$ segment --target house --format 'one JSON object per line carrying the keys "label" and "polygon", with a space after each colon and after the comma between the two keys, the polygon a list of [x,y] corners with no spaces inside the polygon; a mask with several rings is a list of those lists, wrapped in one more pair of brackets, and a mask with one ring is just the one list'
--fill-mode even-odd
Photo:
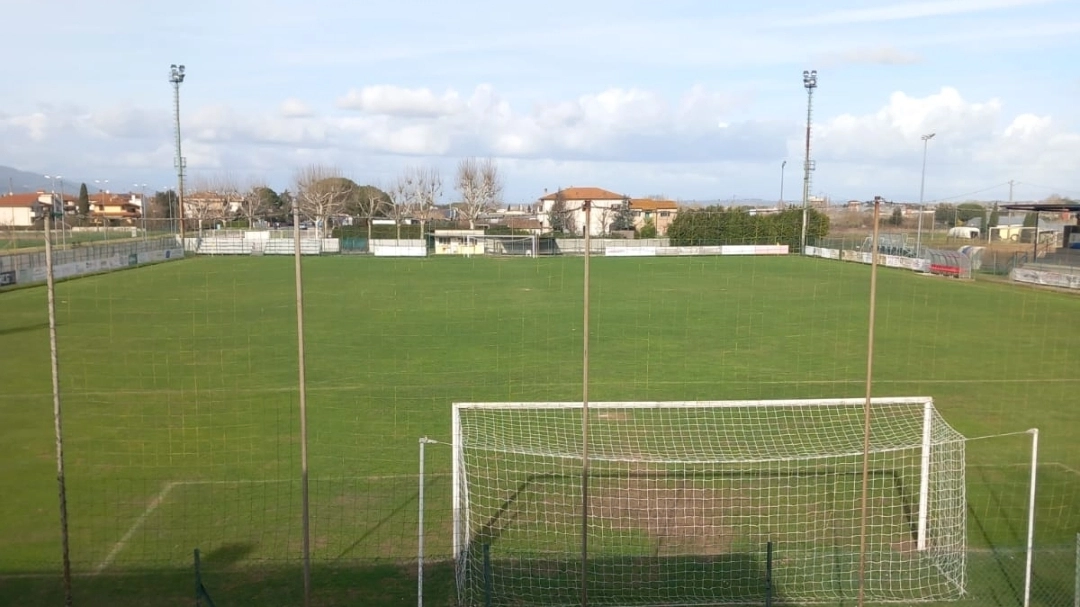
{"label": "house", "polygon": [[141,217],[141,205],[136,201],[134,196],[129,197],[103,192],[98,194],[90,195],[90,215],[95,222],[102,222],[106,220],[115,223],[129,223],[134,220]]}
{"label": "house", "polygon": [[517,232],[526,232],[533,235],[541,235],[544,231],[544,227],[541,221],[535,218],[523,217],[508,217],[502,222],[506,227]]}
{"label": "house", "polygon": [[643,199],[631,199],[630,207],[635,229],[640,231],[646,223],[651,223],[655,226],[657,235],[662,236],[666,235],[669,227],[678,213],[678,207],[675,201],[669,200]]}
{"label": "house", "polygon": [[43,219],[51,207],[54,213],[62,213],[62,204],[59,195],[39,191],[35,193],[29,193],[11,194],[0,197],[0,227],[33,227],[38,220]]}
{"label": "house", "polygon": [[[584,201],[591,201],[591,219],[589,229],[591,235],[597,236],[608,233],[618,211],[631,203],[629,197],[596,187],[570,187],[551,194],[540,197],[538,218],[545,230],[552,230],[552,217],[557,213],[563,213],[566,231],[575,234],[583,234],[585,223]],[[557,209],[561,205],[562,211]]]}
{"label": "house", "polygon": [[205,190],[203,191],[195,191],[185,194],[183,204],[185,217],[198,220],[218,219],[235,215],[240,211],[241,205],[240,195],[236,195],[234,200],[229,195],[211,191]]}

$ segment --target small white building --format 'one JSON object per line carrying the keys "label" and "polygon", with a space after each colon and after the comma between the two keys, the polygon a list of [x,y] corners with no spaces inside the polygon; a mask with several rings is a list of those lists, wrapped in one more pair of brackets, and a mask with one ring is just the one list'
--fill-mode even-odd
{"label": "small white building", "polygon": [[482,255],[485,249],[484,244],[479,238],[485,234],[484,230],[470,230],[466,229],[456,230],[437,230],[433,232],[434,240],[434,255],[461,255],[465,256]]}
{"label": "small white building", "polygon": [[60,196],[52,193],[36,192],[38,193],[29,193],[11,194],[0,197],[0,227],[32,227],[36,221],[43,219],[50,208],[57,214],[62,213],[63,207]]}

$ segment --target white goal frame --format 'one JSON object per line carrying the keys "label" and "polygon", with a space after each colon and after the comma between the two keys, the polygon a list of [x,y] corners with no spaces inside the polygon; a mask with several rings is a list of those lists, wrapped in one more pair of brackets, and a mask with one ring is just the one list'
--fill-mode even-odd
{"label": "white goal frame", "polygon": [[[470,547],[470,504],[466,477],[462,422],[462,413],[471,410],[536,410],[583,409],[582,402],[463,402],[452,405],[452,448],[453,552],[460,583]],[[922,421],[921,450],[915,544],[917,553],[928,550],[928,531],[931,508],[931,456],[934,445],[943,443],[934,441],[933,427],[943,424],[956,438],[945,441],[962,443],[965,439],[937,415],[932,397],[886,397],[870,399],[871,407],[878,410],[891,406],[921,407]],[[865,398],[831,399],[744,400],[736,401],[685,401],[589,402],[588,411],[641,409],[765,408],[840,407],[863,407],[867,403]],[[918,449],[914,442],[894,448],[876,448],[871,453]],[[849,456],[862,456],[861,452],[845,453],[846,451],[820,457]],[[963,573],[953,581],[963,594]]]}
{"label": "white goal frame", "polygon": [[539,253],[539,236],[535,234],[476,234],[467,236],[467,240],[477,242],[484,246],[484,255],[493,254],[497,255],[506,253],[493,252],[489,248],[489,243],[514,242],[528,242],[529,246],[524,256],[537,257]]}

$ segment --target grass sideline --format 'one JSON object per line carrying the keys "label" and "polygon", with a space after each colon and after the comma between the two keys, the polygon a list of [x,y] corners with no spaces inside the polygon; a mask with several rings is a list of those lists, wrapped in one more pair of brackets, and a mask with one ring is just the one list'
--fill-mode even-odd
{"label": "grass sideline", "polygon": [[[188,604],[192,579],[183,575],[193,548],[200,547],[212,592],[215,574],[227,578],[213,598],[220,604],[240,604],[265,593],[266,604],[298,604],[299,532],[295,322],[291,258],[199,258],[58,283],[57,300],[68,471],[75,591],[83,605]],[[416,591],[406,563],[415,553],[416,438],[448,439],[450,404],[455,401],[572,400],[580,398],[581,259],[383,259],[323,257],[304,259],[314,555],[319,605],[351,604],[365,596],[404,601]],[[591,399],[642,400],[852,397],[863,393],[869,267],[812,258],[594,258]],[[1080,520],[1080,454],[1075,450],[1080,354],[1074,343],[1077,296],[981,282],[967,283],[883,269],[880,275],[875,395],[932,395],[946,420],[968,437],[1041,428],[1039,546],[1072,545]],[[0,293],[0,419],[0,454],[9,465],[0,470],[0,535],[8,546],[0,555],[0,593],[33,605],[56,597],[59,548],[44,287]],[[999,473],[972,487],[971,537],[1012,544],[1026,492],[1023,437],[975,447],[969,457]],[[428,543],[433,556],[448,555],[448,454],[429,446]],[[993,596],[1015,596],[1015,562],[972,557],[971,584],[994,578]],[[1071,589],[1071,571],[1060,570],[1039,579],[1044,598]],[[437,574],[429,589],[433,604],[449,604],[453,577]],[[111,579],[125,579],[121,593],[105,591]]]}

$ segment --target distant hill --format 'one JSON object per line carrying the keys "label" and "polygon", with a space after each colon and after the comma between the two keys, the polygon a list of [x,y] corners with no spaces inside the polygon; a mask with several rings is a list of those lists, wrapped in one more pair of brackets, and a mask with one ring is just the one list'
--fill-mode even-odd
{"label": "distant hill", "polygon": [[[0,165],[0,194],[31,192],[42,190],[50,190],[53,186],[51,180],[45,179],[44,174],[25,171],[6,166]],[[63,183],[65,192],[77,192],[81,181],[64,176]]]}

